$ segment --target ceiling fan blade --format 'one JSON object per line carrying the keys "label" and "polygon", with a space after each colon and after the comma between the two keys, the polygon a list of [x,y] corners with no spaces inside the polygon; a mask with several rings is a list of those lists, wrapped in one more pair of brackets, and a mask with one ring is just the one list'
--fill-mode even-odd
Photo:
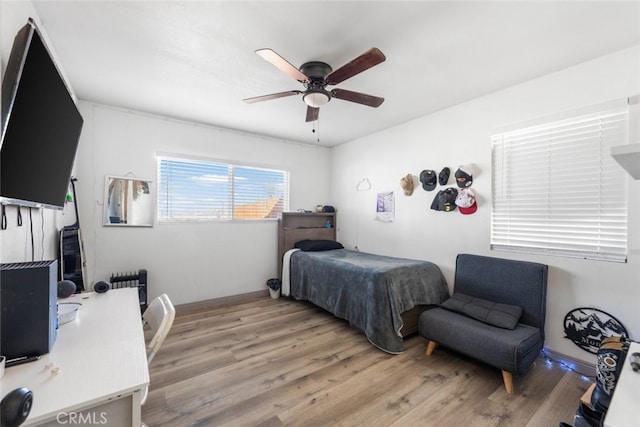
{"label": "ceiling fan blade", "polygon": [[270,100],[299,94],[303,92],[297,90],[288,91],[284,92],[276,93],[260,96],[243,99],[244,103],[253,103]]}
{"label": "ceiling fan blade", "polygon": [[308,77],[286,60],[270,48],[265,48],[254,51],[261,57],[288,75],[297,80],[303,82],[308,80]]}
{"label": "ceiling fan blade", "polygon": [[357,92],[341,89],[335,89],[331,91],[334,98],[353,102],[365,105],[372,107],[378,107],[384,102],[384,98]]}
{"label": "ceiling fan blade", "polygon": [[306,118],[306,122],[312,122],[318,120],[319,114],[320,109],[308,106],[307,109]]}
{"label": "ceiling fan blade", "polygon": [[331,85],[338,84],[380,63],[385,61],[386,57],[379,49],[374,47],[331,73],[326,78],[327,84]]}

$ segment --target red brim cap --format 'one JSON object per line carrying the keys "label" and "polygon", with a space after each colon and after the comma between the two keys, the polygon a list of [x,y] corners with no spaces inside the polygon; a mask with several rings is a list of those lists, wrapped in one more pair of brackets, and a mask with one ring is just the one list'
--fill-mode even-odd
{"label": "red brim cap", "polygon": [[458,211],[459,210],[461,214],[466,214],[464,215],[476,213],[475,212],[477,211],[477,203],[473,203],[470,207],[465,208],[461,207],[458,207]]}

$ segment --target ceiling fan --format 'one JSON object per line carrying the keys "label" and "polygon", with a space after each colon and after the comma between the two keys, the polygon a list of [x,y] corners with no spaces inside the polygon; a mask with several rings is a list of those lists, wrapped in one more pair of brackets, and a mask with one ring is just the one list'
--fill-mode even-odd
{"label": "ceiling fan", "polygon": [[254,103],[273,99],[302,94],[302,99],[307,105],[306,122],[318,120],[320,107],[326,104],[333,98],[353,102],[372,107],[378,107],[384,102],[384,98],[357,92],[337,88],[329,90],[325,87],[340,83],[386,60],[386,58],[380,50],[374,47],[334,71],[329,64],[318,61],[306,62],[298,69],[270,48],[256,50],[257,54],[288,75],[304,85],[305,90],[294,90],[249,98],[242,100],[247,103]]}

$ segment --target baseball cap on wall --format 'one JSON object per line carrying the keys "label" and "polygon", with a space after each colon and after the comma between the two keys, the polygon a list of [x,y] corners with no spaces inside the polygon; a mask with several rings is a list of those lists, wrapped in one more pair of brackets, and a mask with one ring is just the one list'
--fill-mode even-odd
{"label": "baseball cap on wall", "polygon": [[455,175],[457,185],[461,188],[465,188],[471,186],[473,182],[473,176],[475,173],[475,169],[472,165],[468,164],[466,165],[462,165],[456,170]]}
{"label": "baseball cap on wall", "polygon": [[431,191],[436,188],[437,178],[436,172],[433,170],[423,170],[420,175],[420,180],[422,184],[423,189],[427,191]]}
{"label": "baseball cap on wall", "polygon": [[413,194],[414,188],[414,182],[413,177],[411,174],[407,174],[401,178],[400,183],[405,195],[409,196]]}
{"label": "baseball cap on wall", "polygon": [[471,189],[467,188],[462,188],[458,193],[455,202],[461,214],[472,214],[477,211],[477,204],[476,200],[475,195]]}
{"label": "baseball cap on wall", "polygon": [[447,185],[450,175],[450,168],[448,167],[444,167],[440,172],[438,176],[439,183],[442,187],[443,186]]}
{"label": "baseball cap on wall", "polygon": [[458,192],[457,188],[449,187],[445,189],[438,192],[434,198],[430,208],[434,210],[449,212],[455,210],[456,206],[455,202]]}

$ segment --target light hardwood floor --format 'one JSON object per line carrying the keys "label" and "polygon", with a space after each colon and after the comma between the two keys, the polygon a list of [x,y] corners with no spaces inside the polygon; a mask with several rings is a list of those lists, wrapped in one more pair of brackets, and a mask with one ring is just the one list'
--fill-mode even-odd
{"label": "light hardwood floor", "polygon": [[514,378],[515,392],[512,396],[505,392],[500,371],[439,347],[430,358],[425,356],[426,340],[417,335],[405,339],[406,352],[400,355],[389,355],[373,347],[362,334],[343,321],[307,303],[283,298],[275,300],[266,296],[235,304],[179,311],[169,335],[150,367],[150,393],[143,410],[143,420],[149,427],[172,426],[483,426],[524,426],[557,427],[560,421],[571,423],[580,397],[590,384],[582,377],[540,357],[526,376]]}

